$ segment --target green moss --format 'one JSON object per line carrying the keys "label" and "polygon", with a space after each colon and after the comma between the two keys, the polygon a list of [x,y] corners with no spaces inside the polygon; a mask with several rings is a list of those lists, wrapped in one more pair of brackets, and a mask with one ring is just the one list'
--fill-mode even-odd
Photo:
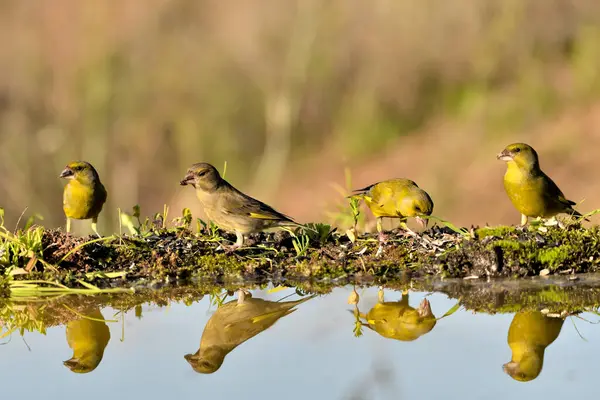
{"label": "green moss", "polygon": [[564,245],[556,247],[545,249],[541,249],[534,253],[533,254],[537,262],[549,269],[554,270],[562,265],[570,259],[576,251],[572,246],[568,245]]}
{"label": "green moss", "polygon": [[515,234],[518,232],[517,228],[512,226],[498,226],[496,227],[485,227],[479,228],[475,230],[475,234],[478,239],[482,239],[486,237],[490,237],[490,236],[502,238]]}
{"label": "green moss", "polygon": [[504,240],[499,240],[495,241],[489,245],[488,244],[488,248],[498,247],[506,251],[512,251],[517,252],[522,250],[525,246],[521,243],[517,242],[519,241],[514,240],[502,239]]}

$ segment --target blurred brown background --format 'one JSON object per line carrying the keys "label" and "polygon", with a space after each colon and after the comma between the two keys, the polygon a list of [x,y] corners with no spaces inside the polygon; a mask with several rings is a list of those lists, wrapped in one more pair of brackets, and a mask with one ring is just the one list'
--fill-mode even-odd
{"label": "blurred brown background", "polygon": [[600,166],[600,7],[598,0],[327,0],[250,0],[234,2],[215,0],[0,0],[0,206],[6,209],[8,224],[14,224],[23,210],[43,214],[45,226],[64,225],[61,204],[63,182],[56,177],[71,159],[86,159],[96,166],[110,194],[98,226],[103,233],[117,229],[117,206],[126,211],[139,202],[143,215],[161,211],[166,202],[174,218],[185,205],[201,217],[192,189],[177,185],[189,164],[207,160],[221,169],[227,160],[227,178],[237,187],[303,222],[314,220],[345,222],[336,215],[344,200],[334,185],[345,188],[348,175],[354,188],[392,177],[409,177],[430,193],[435,202],[434,214],[459,224],[518,223],[519,217],[504,194],[501,181],[505,166],[494,157],[508,142],[526,141],[539,150],[542,166],[572,200],[585,202],[578,207],[583,213],[600,207],[600,182],[595,173]]}

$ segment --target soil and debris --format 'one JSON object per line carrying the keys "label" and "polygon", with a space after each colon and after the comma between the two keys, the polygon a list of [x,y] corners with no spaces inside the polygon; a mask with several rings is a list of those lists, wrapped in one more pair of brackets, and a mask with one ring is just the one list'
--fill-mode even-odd
{"label": "soil and debris", "polygon": [[[306,235],[298,231],[294,236],[286,231],[252,234],[242,248],[230,253],[226,248],[236,237],[223,232],[209,232],[196,234],[186,229],[156,230],[143,235],[114,237],[93,242],[95,238],[70,236],[59,230],[44,230],[40,254],[19,256],[16,268],[12,265],[12,279],[39,279],[55,281],[74,286],[79,279],[100,287],[152,286],[195,281],[225,282],[316,281],[379,283],[394,280],[408,280],[426,277],[455,278],[478,280],[501,277],[520,278],[541,275],[545,276],[562,275],[572,277],[576,274],[599,271],[600,267],[600,231],[598,227],[584,228],[579,226],[559,227],[488,227],[456,230],[435,226],[425,232],[414,235],[398,230],[389,233],[387,242],[382,248],[375,234],[360,235],[353,243],[347,236],[331,232],[326,235]],[[121,272],[120,278],[107,278],[107,273]],[[0,272],[10,267],[0,265]]]}

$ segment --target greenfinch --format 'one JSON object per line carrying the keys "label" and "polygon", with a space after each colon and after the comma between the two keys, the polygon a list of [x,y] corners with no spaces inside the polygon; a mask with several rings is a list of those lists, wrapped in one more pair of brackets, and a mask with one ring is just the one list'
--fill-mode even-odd
{"label": "greenfinch", "polygon": [[102,360],[105,349],[110,339],[110,331],[99,309],[95,308],[90,312],[84,313],[85,317],[68,322],[66,328],[66,336],[69,347],[73,350],[73,357],[62,363],[73,372],[78,373],[88,373],[92,371],[99,365]]}
{"label": "greenfinch", "polygon": [[238,300],[233,300],[220,306],[208,321],[202,335],[198,351],[193,354],[188,354],[184,357],[196,372],[209,374],[219,370],[226,356],[238,346],[274,325],[279,319],[295,311],[295,307],[315,297],[315,294],[296,301],[280,302],[254,298],[240,290],[238,294]]}
{"label": "greenfinch", "polygon": [[67,219],[66,224],[66,230],[68,234],[71,229],[71,220],[76,219],[83,220],[92,219],[91,228],[99,236],[97,229],[97,220],[100,213],[107,198],[107,192],[97,172],[92,165],[84,161],[75,161],[68,164],[58,177],[69,180],[63,191],[63,209]]}
{"label": "greenfinch", "polygon": [[534,380],[542,371],[545,349],[558,337],[564,322],[564,318],[555,318],[546,316],[537,311],[523,311],[515,314],[510,326],[508,334],[508,343],[512,353],[511,361],[503,365],[503,371],[516,380],[524,382]]}
{"label": "greenfinch", "polygon": [[413,181],[408,179],[392,179],[373,184],[362,189],[354,190],[354,196],[362,197],[373,214],[377,219],[377,230],[379,234],[380,241],[385,241],[385,236],[382,227],[382,218],[386,217],[391,218],[399,218],[401,227],[411,234],[413,233],[406,224],[407,217],[413,217],[423,227],[427,227],[427,219],[423,218],[431,215],[434,205],[430,196]]}
{"label": "greenfinch", "polygon": [[508,146],[497,156],[498,160],[507,161],[507,168],[504,178],[504,188],[513,205],[521,214],[521,225],[525,225],[530,217],[549,218],[561,213],[566,213],[578,217],[583,216],[572,208],[576,203],[567,199],[555,183],[541,170],[537,152],[529,145],[522,143],[516,143]]}
{"label": "greenfinch", "polygon": [[243,245],[245,234],[256,232],[276,227],[295,226],[303,226],[293,221],[290,217],[280,213],[268,205],[241,192],[223,179],[215,167],[207,163],[196,163],[191,166],[184,177],[180,182],[181,186],[190,185],[196,189],[196,194],[201,203],[208,218],[225,231],[235,232],[237,239],[232,249],[238,248]]}
{"label": "greenfinch", "polygon": [[379,291],[379,302],[366,314],[360,313],[359,316],[367,322],[366,326],[377,333],[386,338],[404,341],[413,341],[432,330],[436,324],[436,318],[432,312],[430,304],[427,299],[423,299],[417,309],[410,306],[408,292],[403,292],[401,300],[396,302],[385,302],[383,298],[383,291]]}

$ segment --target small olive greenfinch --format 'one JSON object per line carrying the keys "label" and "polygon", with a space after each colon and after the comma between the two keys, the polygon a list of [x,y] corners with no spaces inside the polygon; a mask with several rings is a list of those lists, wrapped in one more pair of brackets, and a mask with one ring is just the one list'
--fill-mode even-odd
{"label": "small olive greenfinch", "polygon": [[275,210],[268,205],[241,192],[223,179],[215,167],[207,163],[196,163],[191,166],[184,177],[180,182],[181,185],[190,185],[194,187],[198,198],[202,204],[207,217],[222,229],[226,231],[235,232],[237,239],[232,249],[238,248],[243,245],[245,234],[256,232],[276,227],[295,226],[300,226],[289,217]]}
{"label": "small olive greenfinch", "polygon": [[75,161],[68,164],[58,177],[69,180],[63,191],[63,209],[67,219],[66,224],[66,230],[68,234],[71,229],[71,219],[77,219],[81,220],[92,219],[91,228],[99,236],[97,229],[97,220],[100,213],[107,198],[107,192],[104,186],[101,182],[98,173],[90,163],[83,161]]}
{"label": "small olive greenfinch", "polygon": [[549,218],[561,213],[566,213],[578,217],[583,216],[572,208],[576,203],[567,199],[555,183],[541,170],[537,152],[529,145],[522,143],[514,143],[506,147],[502,152],[497,155],[497,159],[507,162],[507,169],[503,180],[506,193],[514,206],[521,214],[521,225],[525,225],[530,217]]}
{"label": "small olive greenfinch", "polygon": [[92,371],[101,363],[105,349],[110,339],[110,331],[99,309],[97,307],[84,314],[81,318],[68,322],[66,328],[66,336],[69,347],[73,350],[73,357],[62,363],[73,372],[78,373],[87,373]]}
{"label": "small olive greenfinch", "polygon": [[366,314],[359,313],[360,318],[366,321],[364,325],[386,338],[404,341],[413,341],[421,336],[430,332],[436,325],[436,318],[431,309],[430,302],[424,298],[416,309],[409,305],[409,294],[405,291],[402,295],[401,300],[396,302],[385,302],[383,298],[383,292],[380,291],[378,303]]}
{"label": "small olive greenfinch", "polygon": [[434,205],[430,196],[413,181],[408,179],[392,179],[379,182],[361,189],[355,190],[353,196],[357,196],[362,197],[373,214],[377,219],[377,230],[379,234],[380,241],[385,241],[385,237],[382,226],[382,218],[386,217],[391,218],[399,218],[401,227],[409,233],[414,234],[406,224],[407,217],[413,217],[422,227],[426,227],[428,221],[425,217],[430,216],[433,210]]}
{"label": "small olive greenfinch", "polygon": [[532,380],[539,376],[543,366],[545,349],[556,340],[559,335],[564,322],[564,318],[559,318],[549,317],[538,311],[521,311],[516,313],[511,323],[508,334],[508,343],[512,353],[511,361],[503,365],[503,371],[516,380],[524,382]]}

